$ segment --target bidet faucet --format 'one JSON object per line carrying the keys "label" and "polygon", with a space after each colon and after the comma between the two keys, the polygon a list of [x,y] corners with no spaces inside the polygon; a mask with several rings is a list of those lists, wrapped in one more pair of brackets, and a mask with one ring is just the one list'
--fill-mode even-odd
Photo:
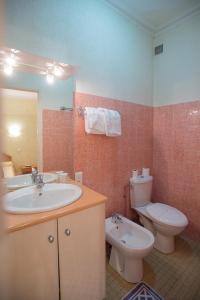
{"label": "bidet faucet", "polygon": [[113,213],[111,217],[111,219],[112,223],[119,224],[119,223],[123,223],[122,217],[118,214],[117,213]]}

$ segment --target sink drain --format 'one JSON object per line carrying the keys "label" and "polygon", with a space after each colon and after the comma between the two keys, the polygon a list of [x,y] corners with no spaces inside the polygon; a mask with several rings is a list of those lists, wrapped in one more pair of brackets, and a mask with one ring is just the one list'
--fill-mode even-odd
{"label": "sink drain", "polygon": [[126,244],[126,241],[125,240],[121,240],[122,243]]}

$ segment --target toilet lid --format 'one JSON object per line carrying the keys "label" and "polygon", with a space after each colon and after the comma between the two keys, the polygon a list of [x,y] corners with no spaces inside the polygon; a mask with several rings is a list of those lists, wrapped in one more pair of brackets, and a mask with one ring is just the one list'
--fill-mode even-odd
{"label": "toilet lid", "polygon": [[186,226],[188,223],[188,221],[185,215],[177,209],[168,205],[160,203],[153,203],[153,204],[146,207],[147,211],[150,217],[156,221],[167,225],[178,226]]}

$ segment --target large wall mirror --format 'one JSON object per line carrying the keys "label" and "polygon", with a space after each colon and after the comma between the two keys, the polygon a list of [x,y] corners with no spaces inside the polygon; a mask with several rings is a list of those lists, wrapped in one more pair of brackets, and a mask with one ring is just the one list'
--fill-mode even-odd
{"label": "large wall mirror", "polygon": [[10,177],[31,172],[32,168],[36,168],[42,171],[64,171],[73,176],[73,148],[72,144],[73,134],[73,117],[72,113],[73,105],[73,95],[75,87],[75,80],[74,76],[75,70],[73,66],[46,58],[11,49],[3,48],[0,53],[0,60],[2,71],[5,75],[4,85],[2,91],[2,99],[1,101],[3,122],[2,126],[3,146],[2,164],[4,177]]}

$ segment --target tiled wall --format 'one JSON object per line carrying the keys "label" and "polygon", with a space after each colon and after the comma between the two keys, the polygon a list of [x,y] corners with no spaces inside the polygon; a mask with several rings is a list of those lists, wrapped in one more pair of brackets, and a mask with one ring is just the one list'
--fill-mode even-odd
{"label": "tiled wall", "polygon": [[43,167],[44,171],[56,171],[63,170],[73,175],[73,113],[69,111],[44,110],[43,113]]}
{"label": "tiled wall", "polygon": [[[108,216],[113,212],[120,212],[127,215],[132,214],[128,208],[129,204],[128,193],[128,188],[129,178],[131,174],[131,170],[135,168],[151,167],[152,159],[152,136],[153,114],[153,109],[147,106],[140,105],[86,94],[75,93],[74,137],[74,166],[76,171],[81,170],[84,174],[84,183],[95,190],[108,196],[108,201],[106,207],[106,212]],[[121,113],[122,121],[122,137],[110,137],[95,135],[87,135],[84,130],[84,118],[78,115],[77,110],[77,106],[99,106],[117,110]]]}
{"label": "tiled wall", "polygon": [[[107,216],[116,211],[133,218],[133,212],[130,208],[128,181],[133,168],[152,167],[153,160],[153,173],[154,177],[153,192],[153,200],[157,202],[163,202],[179,209],[186,214],[189,220],[187,232],[191,237],[200,239],[200,224],[199,220],[200,204],[200,101],[152,108],[146,106],[85,94],[75,93],[74,102],[75,100],[74,118],[72,112],[67,112],[47,110],[43,110],[43,145],[44,171],[57,170],[65,170],[73,175],[73,162],[75,171],[84,171],[84,183],[90,187],[104,194],[109,198],[106,207]],[[121,114],[122,120],[122,136],[116,138],[96,135],[87,135],[84,130],[84,118],[79,115],[76,109],[80,106],[100,106],[118,110]],[[74,152],[73,149],[73,137],[74,139]],[[73,135],[73,124],[74,126],[74,138]]]}
{"label": "tiled wall", "polygon": [[154,176],[153,193],[153,199],[157,202],[163,202],[179,209],[188,216],[189,222],[188,233],[191,237],[200,239],[200,101],[193,102],[159,107],[154,108],[154,125],[153,138],[154,142],[153,153],[153,172]]}

